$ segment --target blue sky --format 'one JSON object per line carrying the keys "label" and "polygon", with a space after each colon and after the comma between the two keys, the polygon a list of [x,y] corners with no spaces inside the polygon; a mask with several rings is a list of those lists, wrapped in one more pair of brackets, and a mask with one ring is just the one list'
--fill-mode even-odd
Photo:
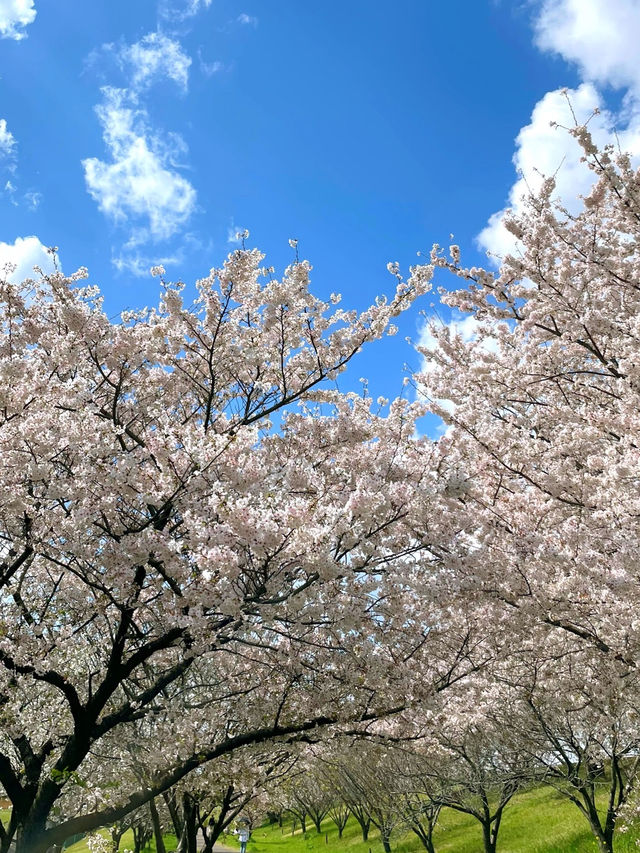
{"label": "blue sky", "polygon": [[[386,262],[398,261],[405,270],[435,241],[447,245],[452,232],[469,262],[483,261],[486,249],[499,253],[507,248],[498,213],[523,193],[516,166],[535,184],[535,168],[555,172],[571,148],[566,134],[549,129],[549,120],[569,121],[561,87],[566,87],[581,118],[600,105],[596,129],[604,138],[615,126],[630,148],[640,148],[640,73],[636,56],[640,35],[640,1],[564,0],[541,2],[365,0],[108,0],[0,0],[0,262],[13,261],[23,277],[34,263],[47,263],[42,246],[57,245],[65,272],[84,265],[103,290],[109,312],[157,301],[157,281],[147,274],[151,265],[163,261],[169,277],[190,283],[221,263],[230,248],[229,236],[244,227],[278,270],[293,258],[288,238],[298,238],[301,254],[314,264],[314,288],[320,295],[340,291],[347,306],[361,307],[394,286]],[[373,396],[400,394],[405,362],[416,368],[420,360],[403,338],[420,336],[419,308],[401,320],[401,334],[364,352],[343,387],[367,374]],[[565,196],[574,197],[585,189],[584,180],[567,162],[558,181]],[[434,309],[428,299],[418,307],[428,314]]]}

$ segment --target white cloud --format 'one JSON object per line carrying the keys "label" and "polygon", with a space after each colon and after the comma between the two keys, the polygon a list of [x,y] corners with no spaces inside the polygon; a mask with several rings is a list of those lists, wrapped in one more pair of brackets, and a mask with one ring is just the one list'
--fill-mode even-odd
{"label": "white cloud", "polygon": [[[513,160],[518,176],[508,195],[508,207],[493,214],[478,237],[479,246],[499,257],[515,248],[515,241],[502,224],[504,213],[509,208],[517,212],[522,210],[524,197],[531,191],[537,190],[543,177],[555,176],[557,195],[571,211],[579,208],[579,196],[588,193],[594,175],[581,163],[577,142],[564,130],[550,126],[554,122],[565,127],[586,121],[597,106],[602,111],[590,120],[589,127],[597,143],[601,145],[612,140],[615,132],[622,149],[640,155],[640,64],[637,59],[637,45],[640,40],[640,2],[636,0],[616,0],[615,4],[600,0],[546,0],[539,7],[534,26],[536,44],[543,50],[554,52],[569,62],[577,65],[584,82],[565,94],[560,90],[547,93],[534,107],[530,123],[518,133]],[[625,88],[623,109],[617,115],[603,108],[603,97],[594,84]]]}
{"label": "white cloud", "polygon": [[26,37],[25,28],[35,20],[36,15],[36,11],[34,7],[34,0],[0,0],[0,38],[10,38],[15,40],[19,40]]}
{"label": "white cloud", "polygon": [[175,155],[185,152],[185,145],[181,138],[174,134],[164,140],[151,132],[146,112],[133,106],[127,99],[126,91],[107,87],[103,90],[104,102],[95,109],[103,128],[103,138],[111,156],[111,162],[105,162],[93,157],[82,161],[88,190],[103,212],[117,222],[135,224],[133,243],[140,244],[150,237],[155,240],[168,238],[177,232],[193,213],[196,202],[196,192],[192,185],[175,170]]}
{"label": "white cloud", "polygon": [[183,90],[187,90],[189,69],[192,62],[191,58],[184,53],[179,42],[159,32],[154,32],[146,35],[139,42],[119,48],[118,59],[122,67],[131,72],[130,85],[135,90],[143,89],[155,82],[164,78],[170,79],[177,83]]}
{"label": "white cloud", "polygon": [[16,142],[14,137],[11,132],[7,128],[7,124],[5,119],[0,119],[0,157],[12,157],[15,151]]}
{"label": "white cloud", "polygon": [[34,266],[39,266],[46,274],[54,271],[53,258],[46,248],[36,236],[19,237],[11,244],[0,242],[0,273],[4,276],[9,271],[8,280],[14,282],[20,282],[27,278],[32,278],[38,275],[34,271]]}
{"label": "white cloud", "polygon": [[[534,107],[530,123],[521,129],[517,137],[513,162],[518,176],[509,193],[507,206],[491,216],[487,225],[478,236],[478,244],[487,251],[500,257],[513,250],[516,241],[501,222],[508,208],[517,213],[522,211],[525,197],[539,189],[544,177],[555,176],[558,195],[568,208],[576,210],[579,195],[588,192],[594,176],[580,161],[580,151],[578,143],[564,128],[573,126],[572,108],[579,120],[586,120],[600,104],[600,95],[591,84],[583,84],[576,89],[565,92],[558,90],[547,93]],[[613,128],[613,117],[604,110],[590,121],[590,127],[596,139],[602,142],[609,139]],[[555,122],[562,127],[552,126]]]}
{"label": "white cloud", "polygon": [[640,40],[640,3],[635,0],[547,0],[543,4],[534,25],[536,42],[541,49],[551,51],[578,65],[583,79],[601,84],[640,90],[640,64],[638,60],[638,44]]}
{"label": "white cloud", "polygon": [[23,194],[19,194],[16,186],[11,180],[7,180],[3,188],[4,195],[7,197],[12,206],[17,207],[23,206],[30,211],[36,211],[42,200],[42,194],[35,191],[28,191]]}
{"label": "white cloud", "polygon": [[242,13],[236,18],[237,22],[244,25],[248,25],[256,27],[258,23],[258,18],[254,16],[250,15],[246,13]]}

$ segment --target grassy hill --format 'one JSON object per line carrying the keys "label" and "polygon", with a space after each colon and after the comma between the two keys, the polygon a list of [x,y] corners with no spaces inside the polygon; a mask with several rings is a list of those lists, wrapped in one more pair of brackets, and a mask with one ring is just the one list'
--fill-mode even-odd
{"label": "grassy hill", "polygon": [[[540,788],[518,796],[505,810],[498,842],[499,853],[597,853],[598,848],[586,822],[576,807],[549,788]],[[362,843],[359,825],[350,817],[342,839],[338,839],[336,826],[329,821],[324,821],[322,834],[318,835],[313,827],[303,839],[298,828],[296,835],[291,835],[291,824],[286,822],[282,830],[276,826],[261,827],[254,832],[248,847],[248,853],[367,853],[382,853],[382,846],[377,831],[372,827],[368,843]],[[442,812],[434,838],[437,853],[482,853],[481,825],[472,818],[447,809]],[[425,850],[413,834],[399,834],[392,841],[392,850],[396,853],[418,853]],[[637,853],[636,839],[640,834],[619,834],[615,853]]]}

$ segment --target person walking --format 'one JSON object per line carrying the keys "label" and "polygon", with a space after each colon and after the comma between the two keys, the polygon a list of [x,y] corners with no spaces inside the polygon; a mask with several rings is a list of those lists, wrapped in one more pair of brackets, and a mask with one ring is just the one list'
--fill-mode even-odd
{"label": "person walking", "polygon": [[249,828],[243,827],[238,830],[238,838],[240,842],[240,853],[246,853],[247,843],[250,837],[250,833]]}

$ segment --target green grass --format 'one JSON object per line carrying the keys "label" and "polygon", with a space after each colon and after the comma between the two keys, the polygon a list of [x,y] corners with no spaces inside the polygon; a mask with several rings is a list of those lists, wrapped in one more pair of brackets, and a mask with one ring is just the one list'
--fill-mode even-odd
{"label": "green grass", "polygon": [[[498,853],[597,853],[598,847],[586,821],[575,806],[549,788],[540,788],[520,795],[505,810],[498,840]],[[255,830],[248,846],[248,853],[370,853],[383,853],[378,831],[372,828],[368,842],[362,843],[360,827],[351,817],[340,841],[334,823],[327,820],[322,825],[323,833],[318,835],[314,827],[308,828],[305,839],[299,831],[292,837],[290,823],[286,823],[282,830],[276,826],[265,826]],[[482,853],[481,825],[471,817],[444,809],[434,835],[434,841],[437,853]],[[424,849],[415,835],[398,833],[392,840],[392,850],[396,853],[419,853]],[[639,850],[634,841],[640,834],[618,834],[615,844],[616,853],[630,853]]]}
{"label": "green grass", "polygon": [[[64,853],[89,853],[89,849],[85,840],[82,840],[65,849]],[[123,836],[120,842],[120,850],[129,849],[134,850],[133,835],[132,830],[128,830]],[[176,849],[177,843],[176,837],[172,835],[165,836],[166,853],[171,853]],[[145,850],[149,853],[156,853],[155,841],[152,839],[149,845]],[[103,831],[102,834],[106,835],[107,833]]]}

